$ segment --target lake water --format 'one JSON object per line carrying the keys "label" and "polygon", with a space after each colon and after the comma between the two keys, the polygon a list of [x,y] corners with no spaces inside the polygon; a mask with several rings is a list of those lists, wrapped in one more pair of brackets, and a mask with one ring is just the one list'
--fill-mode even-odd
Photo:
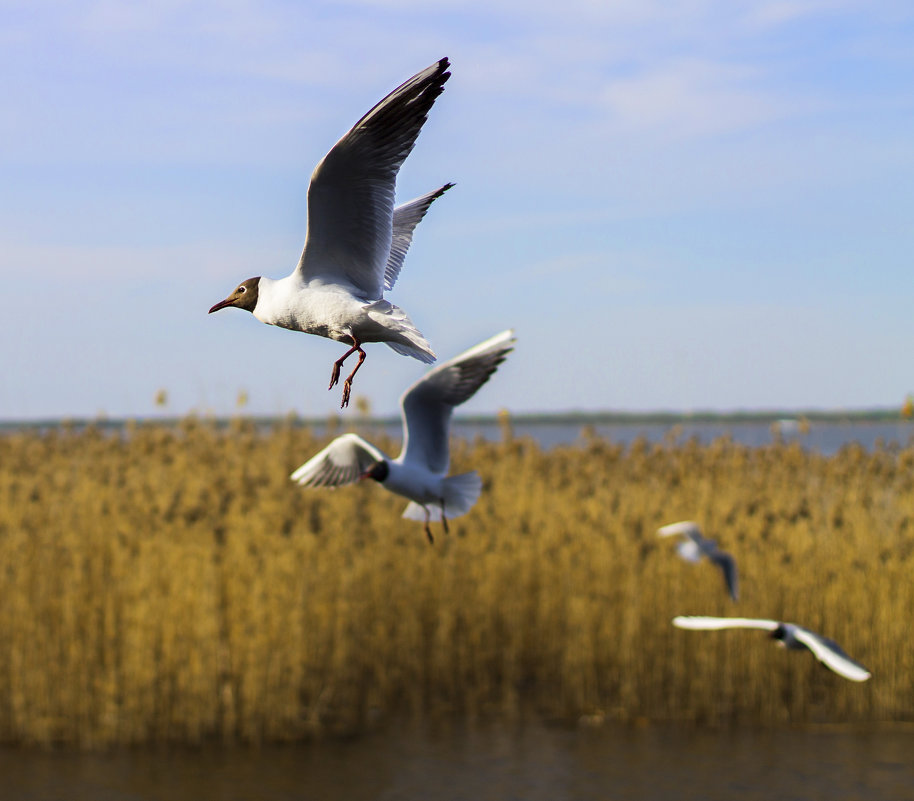
{"label": "lake water", "polygon": [[[880,441],[886,444],[907,445],[914,436],[914,423],[902,420],[883,422],[811,422],[805,434],[794,421],[785,421],[777,425],[776,433],[771,422],[761,422],[629,423],[603,424],[586,427],[602,438],[627,445],[641,436],[653,443],[667,441],[673,436],[677,442],[684,442],[694,437],[706,444],[722,436],[730,436],[737,443],[754,447],[772,444],[776,437],[787,442],[796,441],[806,448],[828,455],[851,443],[857,443],[870,450]],[[514,437],[530,436],[546,448],[580,442],[585,427],[580,424],[548,423],[518,423],[513,425]],[[503,435],[497,423],[473,424],[456,421],[452,427],[452,435],[470,438],[478,436],[491,440],[498,440]],[[398,425],[388,429],[392,436],[399,437],[400,429]]]}
{"label": "lake water", "polygon": [[[753,447],[769,445],[778,439],[785,442],[797,442],[803,447],[827,455],[833,454],[845,445],[856,443],[871,451],[879,442],[888,445],[905,446],[914,440],[914,421],[894,421],[860,422],[813,421],[804,431],[796,420],[747,422],[701,422],[645,423],[629,422],[592,425],[560,420],[540,422],[512,421],[511,430],[515,438],[530,437],[545,449],[563,445],[581,444],[587,431],[615,443],[628,445],[641,436],[651,443],[674,441],[680,443],[696,438],[705,445],[720,437],[729,436],[737,443]],[[451,425],[451,436],[472,440],[478,437],[491,441],[500,441],[505,435],[498,422],[466,422],[456,418]],[[382,431],[397,441],[402,434],[400,421],[386,424],[354,424],[357,430],[370,438],[372,432]],[[343,419],[340,426],[312,425],[317,434],[341,433],[352,420]]]}
{"label": "lake water", "polygon": [[631,727],[615,725],[592,729],[570,729],[529,724],[521,727],[450,727],[378,733],[352,739],[259,749],[139,750],[96,755],[0,750],[0,798],[33,801],[48,799],[85,799],[93,801],[198,801],[202,799],[284,801],[319,799],[323,801],[508,801],[588,801],[592,799],[643,799],[653,801],[828,799],[832,801],[910,801],[914,796],[914,732],[836,732],[749,730],[712,731],[666,726]]}
{"label": "lake water", "polygon": [[[730,436],[735,442],[752,447],[768,445],[777,439],[787,442],[795,441],[805,448],[829,455],[850,443],[857,443],[870,451],[879,442],[889,445],[904,446],[914,441],[914,421],[842,422],[811,422],[804,432],[795,420],[785,420],[773,425],[770,421],[750,422],[701,422],[645,423],[630,422],[590,425],[557,419],[555,421],[535,422],[514,421],[511,426],[514,437],[530,437],[546,449],[562,445],[572,445],[582,442],[586,430],[602,438],[626,445],[641,437],[652,443],[673,441],[684,442],[694,437],[705,444],[723,436]],[[323,423],[312,424],[311,428],[317,435],[341,433],[353,427],[367,436],[380,430],[397,440],[402,434],[400,422],[382,423],[359,423],[356,417],[344,417],[330,426]],[[498,422],[466,422],[459,419],[452,421],[451,436],[472,440],[477,437],[492,441],[500,441],[505,433]],[[47,431],[62,424],[55,422],[21,423],[0,421],[0,434],[23,430]],[[92,423],[106,430],[122,432],[127,429],[124,421],[111,420]],[[266,429],[273,423],[258,419],[256,423]],[[75,425],[76,430],[85,427],[85,422]]]}

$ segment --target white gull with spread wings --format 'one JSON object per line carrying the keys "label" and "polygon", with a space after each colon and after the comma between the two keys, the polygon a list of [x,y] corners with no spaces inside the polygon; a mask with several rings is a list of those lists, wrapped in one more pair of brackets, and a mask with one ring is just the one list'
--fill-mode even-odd
{"label": "white gull with spread wings", "polygon": [[481,490],[482,480],[475,471],[447,477],[449,466],[449,426],[453,409],[471,398],[490,377],[512,349],[516,341],[510,329],[479,344],[456,357],[432,369],[405,392],[400,399],[404,441],[400,453],[394,460],[355,433],[348,433],[333,440],[329,445],[292,473],[291,479],[307,487],[337,487],[370,477],[388,490],[411,500],[403,515],[405,519],[424,520],[428,542],[433,542],[429,520],[441,520],[447,532],[447,519],[464,514],[475,504]]}
{"label": "white gull with spread wings", "polygon": [[666,525],[658,529],[657,535],[661,537],[679,536],[683,538],[677,545],[677,552],[684,560],[695,563],[706,557],[721,570],[729,595],[733,601],[738,601],[738,573],[736,563],[732,556],[718,548],[715,541],[703,536],[697,523],[690,521],[681,521]]}
{"label": "white gull with spread wings", "polygon": [[852,681],[861,682],[870,678],[871,674],[867,669],[847,655],[835,641],[795,624],[773,620],[744,618],[726,618],[699,616],[678,616],[671,621],[679,628],[695,630],[715,630],[731,628],[745,628],[765,630],[784,647],[794,650],[809,650],[823,664],[843,677]]}
{"label": "white gull with spread wings", "polygon": [[400,207],[393,208],[397,172],[412,149],[429,112],[450,76],[446,57],[409,79],[373,107],[327,154],[313,171],[308,192],[308,225],[305,245],[297,266],[289,276],[278,280],[258,276],[243,281],[228,297],[211,307],[210,313],[232,306],[249,311],[261,322],[332,339],[352,346],[333,366],[330,389],[338,382],[342,363],[354,352],[359,352],[358,363],[344,382],[341,406],[347,407],[353,378],[366,357],[363,342],[384,342],[397,352],[430,364],[436,359],[433,350],[403,310],[383,299],[383,291],[393,288],[416,226],[434,200],[450,187],[451,183]]}

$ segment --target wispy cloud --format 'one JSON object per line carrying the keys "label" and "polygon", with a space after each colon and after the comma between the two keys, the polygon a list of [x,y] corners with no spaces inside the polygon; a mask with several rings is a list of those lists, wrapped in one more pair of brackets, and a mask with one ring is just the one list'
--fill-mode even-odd
{"label": "wispy cloud", "polygon": [[190,245],[125,246],[113,245],[58,245],[35,243],[17,243],[0,240],[3,255],[0,261],[0,272],[10,275],[26,275],[50,282],[62,280],[76,284],[83,282],[112,281],[123,283],[177,281],[204,283],[210,279],[225,284],[224,290],[230,290],[229,283],[241,279],[266,264],[290,262],[289,254],[271,253],[268,248],[240,249],[236,246],[226,247],[216,243],[198,243]]}
{"label": "wispy cloud", "polygon": [[625,132],[659,134],[666,138],[713,135],[754,128],[784,116],[792,110],[794,103],[756,85],[761,75],[758,69],[687,58],[630,77],[617,77],[608,82],[599,99],[609,118],[611,125]]}

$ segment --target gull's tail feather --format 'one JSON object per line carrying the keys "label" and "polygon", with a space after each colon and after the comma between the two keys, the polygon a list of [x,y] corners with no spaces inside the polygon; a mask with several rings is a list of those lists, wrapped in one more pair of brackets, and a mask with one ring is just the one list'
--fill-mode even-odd
{"label": "gull's tail feather", "polygon": [[[458,517],[466,513],[475,505],[482,490],[482,479],[476,471],[455,475],[443,480],[444,498],[444,513],[448,520]],[[412,501],[403,512],[403,518],[424,522],[426,518],[425,507]],[[430,522],[441,522],[442,508],[437,504],[428,504]]]}
{"label": "gull's tail feather", "polygon": [[406,355],[415,358],[424,363],[429,364],[433,363],[437,358],[427,341],[419,335],[419,343],[407,345],[391,342],[384,343],[401,355]]}
{"label": "gull's tail feather", "polygon": [[[426,364],[433,363],[437,357],[430,345],[401,308],[384,300],[380,300],[371,304],[368,310],[368,316],[385,330],[385,336],[381,338],[387,345],[398,353],[410,356]],[[389,338],[392,334],[396,338]]]}

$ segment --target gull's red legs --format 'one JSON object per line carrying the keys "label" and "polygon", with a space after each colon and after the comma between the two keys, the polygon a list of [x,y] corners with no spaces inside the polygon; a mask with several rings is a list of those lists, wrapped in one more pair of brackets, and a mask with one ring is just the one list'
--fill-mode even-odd
{"label": "gull's red legs", "polygon": [[434,543],[434,539],[430,527],[430,511],[428,507],[424,505],[425,515],[425,532],[427,536],[429,543],[433,545]]}
{"label": "gull's red legs", "polygon": [[356,337],[351,335],[354,344],[342,357],[335,361],[332,370],[331,379],[328,390],[333,388],[338,382],[342,365],[347,358],[358,350],[359,356],[358,361],[354,369],[344,382],[341,408],[347,407],[349,402],[352,380],[366,358],[367,354],[362,348],[360,342]]}
{"label": "gull's red legs", "polygon": [[443,498],[440,500],[442,521],[445,533],[449,535],[448,523],[445,512],[445,502]]}

